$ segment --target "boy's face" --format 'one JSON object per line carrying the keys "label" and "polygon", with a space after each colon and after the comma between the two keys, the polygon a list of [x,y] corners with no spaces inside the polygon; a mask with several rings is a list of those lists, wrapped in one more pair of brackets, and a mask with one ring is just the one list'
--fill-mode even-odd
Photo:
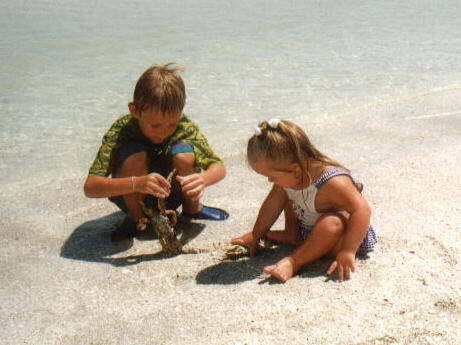
{"label": "boy's face", "polygon": [[156,110],[147,110],[140,112],[137,111],[132,103],[130,103],[129,108],[131,115],[136,119],[142,132],[145,137],[155,144],[159,144],[176,132],[178,121],[179,123],[182,113],[168,113],[164,114]]}

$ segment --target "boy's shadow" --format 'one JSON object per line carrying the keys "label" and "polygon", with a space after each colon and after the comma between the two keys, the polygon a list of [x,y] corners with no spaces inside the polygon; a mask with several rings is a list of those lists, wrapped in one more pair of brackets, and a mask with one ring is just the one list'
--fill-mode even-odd
{"label": "boy's shadow", "polygon": [[[84,223],[75,229],[63,245],[60,252],[61,257],[70,259],[111,264],[115,266],[123,266],[136,264],[140,262],[163,259],[170,257],[160,252],[148,254],[121,256],[116,255],[130,249],[133,244],[133,240],[112,243],[110,237],[112,232],[123,220],[126,215],[122,212],[117,212],[112,214]],[[178,217],[177,231],[181,234],[180,241],[183,245],[188,242],[200,234],[204,229],[206,225],[199,223],[193,223],[182,217]],[[157,239],[155,235],[151,233],[147,233],[136,238],[141,241]]]}

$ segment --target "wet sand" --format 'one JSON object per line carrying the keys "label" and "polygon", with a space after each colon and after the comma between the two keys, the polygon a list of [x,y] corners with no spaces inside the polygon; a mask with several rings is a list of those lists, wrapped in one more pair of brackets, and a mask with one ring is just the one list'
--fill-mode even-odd
{"label": "wet sand", "polygon": [[357,270],[352,280],[341,283],[324,276],[330,262],[327,258],[308,265],[294,278],[283,284],[272,280],[262,273],[262,268],[289,253],[290,247],[280,246],[251,259],[223,260],[224,249],[231,238],[250,230],[269,185],[246,166],[242,148],[226,160],[228,175],[223,182],[209,188],[204,203],[226,208],[232,216],[225,222],[182,222],[179,226],[181,239],[187,248],[208,248],[210,252],[166,257],[161,254],[158,241],[150,239],[135,240],[131,247],[112,246],[109,233],[122,221],[122,215],[107,201],[86,199],[81,191],[84,178],[59,180],[44,185],[7,188],[0,194],[2,213],[0,238],[1,242],[0,297],[1,343],[6,345],[27,344],[281,344],[349,345],[408,344],[459,344],[461,324],[461,181],[459,167],[461,156],[461,88],[453,88],[365,106],[346,114],[299,121],[320,149],[349,167],[365,185],[364,195],[373,207],[372,221],[379,238],[379,247],[365,259],[357,260]]}

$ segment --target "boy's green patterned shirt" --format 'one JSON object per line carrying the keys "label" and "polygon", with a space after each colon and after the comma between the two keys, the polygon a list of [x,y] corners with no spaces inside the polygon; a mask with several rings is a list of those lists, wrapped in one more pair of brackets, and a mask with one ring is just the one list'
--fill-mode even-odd
{"label": "boy's green patterned shirt", "polygon": [[89,175],[102,176],[108,177],[112,172],[112,159],[114,151],[125,142],[133,140],[143,142],[151,148],[153,153],[158,156],[168,153],[172,145],[181,142],[189,144],[193,147],[195,158],[195,167],[199,169],[205,169],[212,164],[223,164],[223,162],[212,150],[205,136],[199,130],[198,126],[191,121],[184,113],[179,121],[175,133],[160,144],[153,144],[143,135],[138,125],[138,121],[129,115],[124,115],[117,119],[103,137],[102,144],[98,152],[94,161],[89,170]]}

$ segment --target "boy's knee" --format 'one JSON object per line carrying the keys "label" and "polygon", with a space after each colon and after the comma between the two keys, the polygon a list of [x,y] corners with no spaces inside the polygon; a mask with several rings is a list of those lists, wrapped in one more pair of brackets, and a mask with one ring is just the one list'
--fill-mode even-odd
{"label": "boy's knee", "polygon": [[147,152],[137,152],[130,155],[124,159],[116,169],[115,177],[120,177],[129,176],[147,173],[149,163],[148,156]]}
{"label": "boy's knee", "polygon": [[183,153],[179,153],[174,155],[173,158],[173,165],[180,175],[185,175],[193,173],[195,170],[194,166],[195,162],[195,154],[192,152],[185,152]]}

